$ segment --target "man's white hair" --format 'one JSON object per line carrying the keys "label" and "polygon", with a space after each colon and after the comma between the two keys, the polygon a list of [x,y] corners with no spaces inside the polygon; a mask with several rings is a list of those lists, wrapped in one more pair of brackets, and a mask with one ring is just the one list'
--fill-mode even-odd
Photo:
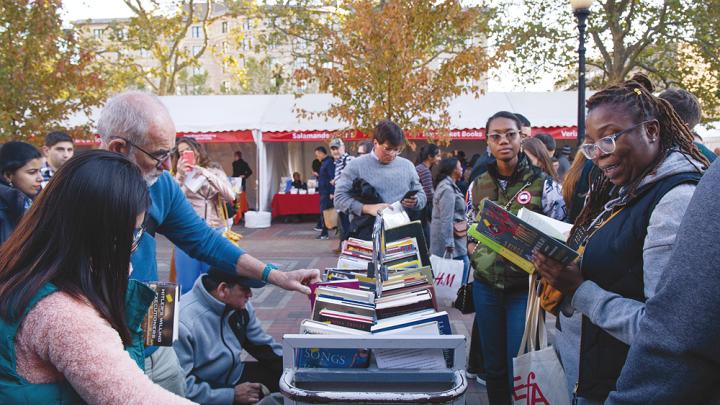
{"label": "man's white hair", "polygon": [[105,145],[114,138],[122,137],[137,145],[145,145],[148,135],[148,130],[159,114],[169,114],[166,108],[158,97],[152,93],[136,90],[130,90],[118,94],[109,99],[102,111],[98,122],[97,131]]}

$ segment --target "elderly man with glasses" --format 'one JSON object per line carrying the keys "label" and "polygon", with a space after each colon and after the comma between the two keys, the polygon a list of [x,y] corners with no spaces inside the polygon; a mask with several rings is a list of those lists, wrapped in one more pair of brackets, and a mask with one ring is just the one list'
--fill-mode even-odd
{"label": "elderly man with glasses", "polygon": [[[101,137],[101,148],[126,155],[139,166],[149,187],[151,202],[141,236],[132,255],[132,271],[130,278],[142,281],[158,281],[155,234],[159,232],[192,257],[206,262],[226,272],[276,285],[284,289],[309,294],[308,283],[319,280],[319,270],[303,269],[292,271],[281,271],[274,265],[260,261],[228,241],[212,229],[197,215],[168,171],[170,167],[170,157],[175,145],[176,130],[169,113],[158,97],[151,94],[138,91],[128,91],[112,97],[103,108],[98,124],[98,132]],[[146,351],[145,371],[154,382],[173,392],[182,395],[185,389],[185,377],[172,348],[148,347]]]}

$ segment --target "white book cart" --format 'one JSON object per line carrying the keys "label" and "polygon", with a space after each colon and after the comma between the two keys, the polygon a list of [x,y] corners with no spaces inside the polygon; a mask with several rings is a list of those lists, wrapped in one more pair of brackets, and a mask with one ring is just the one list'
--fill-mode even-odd
{"label": "white book cart", "polygon": [[[284,397],[285,405],[328,404],[336,405],[343,404],[465,404],[465,393],[469,384],[465,375],[466,337],[462,335],[424,336],[365,336],[361,337],[297,334],[288,334],[283,337],[284,359],[284,371],[280,380],[280,389]],[[371,354],[369,368],[296,368],[296,349],[317,348],[324,349],[345,348],[390,349],[452,349],[452,367],[431,370],[417,369],[379,369]]]}

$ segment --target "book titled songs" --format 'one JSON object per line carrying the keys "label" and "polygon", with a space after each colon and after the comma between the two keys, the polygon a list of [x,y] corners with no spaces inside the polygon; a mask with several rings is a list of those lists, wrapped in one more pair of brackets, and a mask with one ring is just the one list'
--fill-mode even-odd
{"label": "book titled songs", "polygon": [[145,346],[172,346],[173,342],[178,336],[179,308],[179,289],[177,285],[173,283],[161,282],[153,282],[146,284],[155,291],[156,295],[149,308],[143,323],[144,339]]}

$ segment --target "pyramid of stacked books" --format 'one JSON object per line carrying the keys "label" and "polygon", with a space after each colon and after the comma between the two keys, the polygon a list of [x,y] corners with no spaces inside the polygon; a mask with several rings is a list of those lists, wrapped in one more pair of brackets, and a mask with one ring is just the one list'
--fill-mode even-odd
{"label": "pyramid of stacked books", "polygon": [[[430,267],[401,268],[390,272],[388,279],[382,283],[382,293],[377,297],[375,278],[367,276],[367,271],[331,268],[325,270],[324,281],[312,286],[312,318],[301,322],[301,333],[330,335],[360,336],[397,334],[418,335],[451,335],[449,316],[446,311],[438,311],[432,280],[432,273]],[[449,354],[439,350],[386,349],[373,351],[358,349],[300,349],[297,367],[317,367],[332,368],[367,367],[372,354],[380,368],[412,368],[445,367]],[[419,259],[408,256],[406,260],[415,261]]]}

